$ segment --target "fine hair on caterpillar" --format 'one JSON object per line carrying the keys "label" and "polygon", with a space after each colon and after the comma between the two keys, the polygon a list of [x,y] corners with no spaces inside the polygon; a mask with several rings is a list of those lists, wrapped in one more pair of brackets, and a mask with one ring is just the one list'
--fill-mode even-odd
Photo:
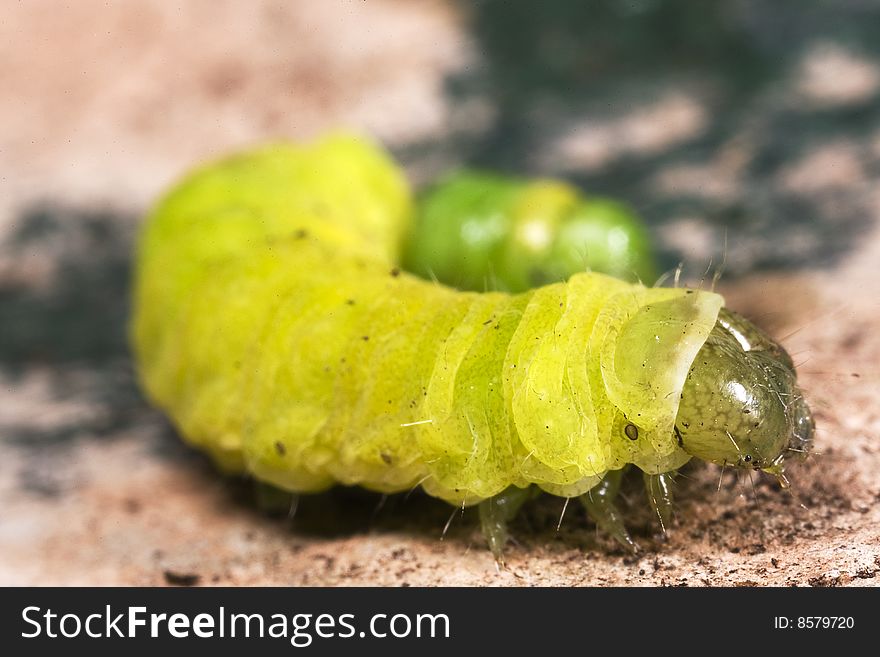
{"label": "fine hair on caterpillar", "polygon": [[308,146],[280,144],[249,152],[197,171],[172,191],[149,216],[139,241],[131,334],[141,383],[153,402],[166,411],[185,440],[206,451],[225,472],[242,473],[292,493],[318,492],[336,484],[360,486],[386,494],[419,487],[457,507],[479,504],[481,524],[492,552],[500,561],[509,522],[529,498],[540,492],[578,500],[600,528],[635,550],[615,501],[625,467],[641,469],[650,503],[665,529],[672,514],[672,477],[692,456],[728,467],[769,472],[783,481],[786,449],[811,443],[813,419],[797,385],[793,364],[782,347],[749,322],[725,308],[715,292],[683,288],[650,288],[593,272],[574,273],[567,280],[514,292],[457,290],[400,270],[400,256],[412,229],[410,192],[401,172],[378,148],[360,139],[335,134]]}

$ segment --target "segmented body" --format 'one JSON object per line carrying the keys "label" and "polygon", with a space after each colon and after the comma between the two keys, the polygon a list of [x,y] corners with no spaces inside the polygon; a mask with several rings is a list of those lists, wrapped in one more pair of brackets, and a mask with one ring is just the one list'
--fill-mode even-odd
{"label": "segmented body", "polygon": [[483,171],[461,170],[433,185],[419,196],[413,227],[404,243],[403,264],[407,269],[425,278],[433,278],[458,288],[478,291],[495,290],[519,292],[546,284],[565,281],[574,274],[586,271],[600,272],[625,280],[650,284],[658,277],[646,228],[632,211],[620,202],[604,197],[584,196],[571,184],[551,179],[526,180]]}
{"label": "segmented body", "polygon": [[723,299],[711,292],[649,288],[590,273],[519,294],[462,292],[399,271],[397,262],[412,208],[403,176],[379,150],[359,140],[337,136],[306,148],[280,145],[235,158],[194,174],[161,203],[146,224],[138,258],[133,341],[144,386],[189,441],[210,452],[221,465],[296,492],[317,491],[339,482],[391,493],[418,485],[453,504],[470,504],[531,483],[560,496],[578,495],[592,489],[606,473],[633,462],[648,473],[665,473],[689,460],[673,430],[681,392],[691,364],[716,323]]}

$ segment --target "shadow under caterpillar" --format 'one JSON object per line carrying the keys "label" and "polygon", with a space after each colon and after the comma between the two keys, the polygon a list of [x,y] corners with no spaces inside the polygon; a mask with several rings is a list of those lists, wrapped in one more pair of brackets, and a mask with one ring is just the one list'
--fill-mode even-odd
{"label": "shadow under caterpillar", "polygon": [[803,450],[812,439],[813,420],[797,384],[794,368],[783,348],[744,319],[726,310],[718,293],[680,288],[649,288],[596,273],[578,273],[561,282],[517,293],[460,291],[401,271],[398,264],[412,214],[410,192],[402,174],[379,148],[353,137],[333,136],[307,146],[275,145],[240,155],[195,172],[160,203],[146,222],[139,242],[131,333],[141,383],[153,401],[167,412],[186,440],[208,452],[226,472],[243,472],[293,493],[317,492],[338,483],[389,493],[419,487],[453,505],[479,504],[482,527],[493,553],[500,560],[508,522],[534,491],[579,498],[597,524],[634,550],[614,501],[623,469],[632,463],[643,471],[649,500],[664,524],[671,513],[671,475],[692,457],[740,468],[761,469],[784,480],[783,463],[787,449]]}

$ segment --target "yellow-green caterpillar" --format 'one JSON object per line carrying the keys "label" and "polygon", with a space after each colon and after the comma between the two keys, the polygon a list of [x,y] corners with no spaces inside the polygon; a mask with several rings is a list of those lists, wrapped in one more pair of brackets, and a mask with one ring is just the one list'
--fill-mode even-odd
{"label": "yellow-green caterpillar", "polygon": [[481,502],[483,528],[497,556],[506,536],[505,524],[532,489],[581,499],[595,520],[625,544],[632,545],[612,502],[622,468],[633,463],[645,473],[651,501],[661,518],[669,517],[669,475],[693,456],[735,466],[761,468],[782,475],[782,457],[790,443],[806,444],[812,433],[812,419],[796,385],[793,366],[781,347],[740,318],[722,309],[722,297],[707,291],[645,287],[590,272],[520,294],[463,292],[401,272],[396,262],[410,226],[411,198],[403,175],[380,150],[364,140],[339,135],[304,146],[281,144],[253,151],[197,171],[171,192],[149,216],[139,243],[131,334],[141,380],[151,399],[169,414],[184,437],[229,471],[245,473],[292,492],[315,492],[339,482],[389,493],[419,486],[456,506]]}

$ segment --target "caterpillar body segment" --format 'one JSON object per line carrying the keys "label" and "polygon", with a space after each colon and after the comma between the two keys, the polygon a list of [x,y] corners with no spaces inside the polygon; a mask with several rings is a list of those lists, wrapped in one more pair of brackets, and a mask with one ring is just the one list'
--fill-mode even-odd
{"label": "caterpillar body segment", "polygon": [[[722,297],[707,291],[645,287],[596,273],[577,273],[565,281],[516,293],[460,291],[399,270],[399,256],[411,232],[412,203],[403,175],[380,150],[362,140],[335,135],[310,146],[277,145],[232,158],[194,173],[161,202],[145,224],[139,245],[131,336],[141,381],[150,398],[168,413],[186,440],[209,453],[220,466],[295,493],[316,492],[338,483],[389,493],[418,487],[456,506],[481,503],[481,521],[493,552],[500,556],[508,521],[534,489],[580,499],[598,524],[631,547],[613,500],[623,467],[633,464],[644,472],[654,508],[665,526],[672,501],[668,475],[692,457],[782,474],[782,453],[788,443],[809,444],[813,424],[781,347],[723,307]],[[733,453],[723,424],[746,407],[752,416],[736,424]]]}
{"label": "caterpillar body segment", "polygon": [[570,184],[551,179],[527,180],[477,170],[461,170],[445,178],[420,195],[412,229],[405,240],[402,258],[406,268],[426,278],[432,277],[455,287],[477,291],[496,290],[519,292],[551,283],[565,281],[573,274],[585,271],[605,273],[631,282],[656,280],[657,272],[647,231],[632,210],[616,200],[582,194]]}
{"label": "caterpillar body segment", "polygon": [[[688,364],[669,367],[669,357],[691,361],[714,324],[721,301],[714,295],[688,295],[682,290],[637,288],[597,274],[579,274],[573,281],[515,295],[458,292],[388,268],[387,263],[354,257],[307,235],[283,240],[209,267],[191,289],[192,298],[179,315],[167,367],[144,376],[149,390],[178,423],[183,435],[264,480],[298,493],[319,490],[337,482],[392,493],[421,483],[427,491],[454,504],[473,503],[499,493],[509,486],[536,484],[558,493],[580,493],[578,486],[632,462],[652,473],[679,466],[690,457],[677,445],[672,428]],[[617,351],[637,344],[651,347],[639,353],[647,366],[628,367],[628,356]],[[656,376],[651,360],[668,359],[662,374],[679,372],[678,378]],[[587,312],[597,300],[582,291],[595,290],[602,303],[595,313]],[[689,353],[679,339],[683,333],[693,335]],[[639,439],[628,438],[625,426],[638,426]]]}

